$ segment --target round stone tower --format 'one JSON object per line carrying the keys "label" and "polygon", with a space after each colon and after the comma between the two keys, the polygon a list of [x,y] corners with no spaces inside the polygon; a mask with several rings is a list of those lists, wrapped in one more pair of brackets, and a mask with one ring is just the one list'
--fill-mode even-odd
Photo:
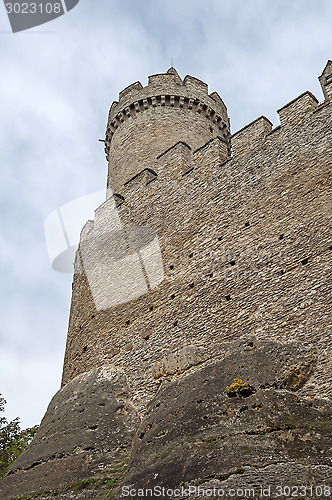
{"label": "round stone tower", "polygon": [[115,194],[122,194],[125,184],[145,168],[157,169],[157,157],[179,141],[187,143],[194,151],[212,139],[218,136],[229,142],[230,136],[229,121],[225,104],[216,92],[208,94],[208,85],[198,79],[188,75],[182,80],[174,68],[170,68],[167,73],[150,76],[148,80],[148,86],[142,87],[141,83],[137,82],[124,89],[119,95],[119,101],[113,103],[110,109],[105,144],[105,150],[108,162],[108,179],[107,188]]}
{"label": "round stone tower", "polygon": [[[82,231],[75,264],[72,301],[63,374],[63,384],[85,371],[110,363],[118,368],[136,365],[135,374],[145,373],[147,365],[153,365],[170,345],[164,342],[163,332],[168,331],[169,322],[177,323],[178,319],[169,318],[169,311],[176,315],[174,304],[169,307],[168,303],[176,288],[181,288],[183,280],[192,280],[192,269],[185,265],[182,273],[178,265],[175,271],[173,261],[181,259],[177,247],[196,245],[192,240],[197,231],[197,223],[195,215],[188,221],[181,220],[191,210],[196,213],[195,204],[201,205],[202,196],[195,194],[200,185],[202,175],[208,183],[211,173],[219,175],[221,165],[229,158],[230,144],[230,131],[226,105],[215,91],[209,95],[207,84],[189,75],[182,80],[173,67],[165,74],[150,76],[145,88],[138,81],[119,93],[119,102],[113,102],[109,114],[105,143],[108,162],[107,200],[95,210],[95,221],[88,221]],[[170,334],[177,346],[178,335],[176,327]],[[154,392],[155,384],[150,369],[148,377]],[[184,315],[183,305],[180,301],[178,307]],[[158,338],[147,345],[149,337]],[[142,389],[143,399],[145,405],[146,395]]]}

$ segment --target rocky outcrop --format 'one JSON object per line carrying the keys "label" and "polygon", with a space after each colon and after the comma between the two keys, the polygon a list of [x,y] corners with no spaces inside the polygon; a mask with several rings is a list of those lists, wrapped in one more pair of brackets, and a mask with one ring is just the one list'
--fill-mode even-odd
{"label": "rocky outcrop", "polygon": [[[158,488],[170,489],[166,498],[185,498],[189,491],[192,498],[206,498],[202,490],[228,491],[232,489],[254,491],[258,497],[261,489],[269,489],[271,498],[279,498],[277,488],[314,487],[332,487],[332,471],[331,406],[329,400],[301,397],[301,393],[314,373],[317,357],[315,351],[297,342],[282,343],[246,336],[233,343],[226,343],[217,356],[201,367],[195,363],[199,356],[190,351],[187,366],[182,353],[180,370],[176,370],[172,357],[171,364],[163,363],[162,387],[138,422],[138,413],[130,402],[131,392],[124,376],[110,367],[103,367],[77,377],[55,396],[45,416],[40,429],[30,448],[18,460],[3,483],[2,499],[13,499],[23,492],[39,498],[80,499],[125,498],[131,489],[131,498],[145,498],[140,489],[152,490],[152,498],[158,498]],[[235,378],[241,379],[247,390],[228,390]],[[315,498],[313,489],[307,498]]]}
{"label": "rocky outcrop", "polygon": [[[194,488],[208,489],[217,488],[226,490],[233,487],[259,490],[271,486],[272,492],[277,493],[276,486],[326,484],[332,481],[332,469],[331,408],[329,400],[301,398],[297,393],[304,385],[314,371],[315,354],[296,343],[281,344],[276,342],[258,341],[250,337],[233,345],[233,350],[223,358],[170,384],[161,391],[151,404],[136,434],[127,476],[118,498],[129,489],[164,487],[172,489],[191,488],[191,497],[204,499],[204,494],[194,494]],[[234,379],[239,377],[247,384],[246,389],[238,392],[226,390]]]}
{"label": "rocky outcrop", "polygon": [[42,421],[39,429],[29,448],[19,457],[0,486],[0,496],[1,500],[18,498],[25,495],[42,496],[48,492],[55,496],[57,491],[78,490],[87,485],[86,478],[97,477],[100,483],[112,481],[114,474],[118,477],[126,463],[128,453],[138,422],[137,412],[130,402],[131,395],[124,375],[110,367],[104,366],[76,377],[54,396]]}

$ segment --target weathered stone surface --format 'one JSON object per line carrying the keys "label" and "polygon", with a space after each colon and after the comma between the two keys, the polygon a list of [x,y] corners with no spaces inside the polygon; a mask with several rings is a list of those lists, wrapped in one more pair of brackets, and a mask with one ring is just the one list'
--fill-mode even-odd
{"label": "weathered stone surface", "polygon": [[[137,489],[159,487],[174,488],[181,486],[197,485],[209,489],[212,483],[220,488],[256,488],[281,485],[322,484],[332,486],[332,410],[329,400],[302,398],[296,393],[305,383],[313,372],[315,364],[315,355],[304,349],[297,343],[283,344],[252,339],[240,345],[237,341],[225,358],[167,385],[152,402],[137,432],[124,486]],[[252,386],[255,392],[248,397],[229,397],[226,388],[238,376]],[[118,499],[125,490],[119,489]],[[204,498],[200,494],[193,497]]]}
{"label": "weathered stone surface", "polygon": [[[192,367],[213,362],[217,359],[230,355],[232,359],[237,355],[236,369],[246,376],[248,369],[253,382],[261,386],[263,377],[265,386],[273,384],[278,388],[286,387],[292,390],[298,390],[305,384],[312,374],[317,361],[317,349],[297,342],[281,343],[268,340],[263,341],[252,335],[245,335],[239,339],[232,342],[216,343],[205,349],[201,349],[194,346],[182,348],[164,358],[152,367],[153,378],[168,377],[179,375]],[[266,362],[266,355],[268,351],[270,367]],[[254,361],[255,371],[252,365]],[[237,376],[235,372],[234,378]]]}
{"label": "weathered stone surface", "polygon": [[0,485],[0,498],[4,500],[38,491],[61,490],[83,478],[92,477],[108,476],[113,465],[126,454],[128,454],[138,422],[137,413],[131,402],[131,394],[124,374],[107,365],[78,376],[55,395],[50,404],[36,436],[26,452],[21,455],[11,469],[8,475]]}

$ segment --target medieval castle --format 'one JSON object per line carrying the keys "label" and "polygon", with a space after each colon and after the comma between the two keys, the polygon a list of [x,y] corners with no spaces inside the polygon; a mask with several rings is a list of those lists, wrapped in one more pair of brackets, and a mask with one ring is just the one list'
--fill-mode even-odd
{"label": "medieval castle", "polygon": [[20,456],[0,486],[1,499],[34,498],[136,498],[158,498],[158,487],[169,488],[165,498],[205,498],[205,491],[215,491],[215,498],[247,498],[246,491],[272,498],[289,498],[288,492],[304,492],[307,498],[329,498],[332,492],[331,435],[332,359],[331,232],[332,60],[319,78],[325,99],[322,105],[307,91],[279,110],[280,125],[274,128],[264,115],[232,135],[226,106],[216,91],[209,94],[206,83],[187,75],[183,81],[173,67],[164,74],[150,76],[146,88],[137,82],[124,89],[110,109],[104,147],[108,162],[107,199],[95,212],[95,219],[85,224],[75,262],[71,308],[61,390],[53,397],[38,432],[28,449]]}

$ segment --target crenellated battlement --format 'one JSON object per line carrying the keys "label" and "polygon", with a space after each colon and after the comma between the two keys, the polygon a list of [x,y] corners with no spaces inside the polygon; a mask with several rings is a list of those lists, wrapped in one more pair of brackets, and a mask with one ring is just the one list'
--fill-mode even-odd
{"label": "crenellated battlement", "polygon": [[180,91],[183,96],[193,97],[197,97],[197,94],[210,97],[221,104],[226,112],[227,111],[225,105],[217,92],[213,92],[210,96],[208,94],[208,85],[204,82],[195,77],[188,75],[182,80],[174,68],[170,68],[166,73],[155,74],[148,77],[148,85],[145,87],[138,81],[128,86],[119,93],[119,101],[114,101],[111,107],[109,117],[114,109],[114,107],[127,105],[131,101],[137,100],[146,97],[150,94],[155,94],[160,91],[164,94],[166,89],[176,94]]}
{"label": "crenellated battlement", "polygon": [[300,122],[307,116],[316,109],[318,105],[318,100],[311,92],[307,91],[302,94],[288,103],[284,106],[278,110],[281,126],[288,126],[294,127]]}
{"label": "crenellated battlement", "polygon": [[179,76],[174,68],[170,68],[167,73],[149,76],[147,86],[144,88],[140,82],[135,82],[127,87],[119,93],[119,101],[114,101],[110,109],[106,134],[105,145],[105,152],[108,161],[109,159],[110,147],[113,136],[117,129],[130,118],[135,119],[139,113],[141,113],[148,109],[160,107],[184,108],[200,114],[206,118],[223,137],[229,138],[229,120],[227,114],[227,108],[219,95],[215,91],[208,96],[208,85],[197,78],[188,75],[182,80]]}
{"label": "crenellated battlement", "polygon": [[[320,106],[317,98],[311,92],[306,91],[285,105],[277,111],[280,119],[280,124],[275,129],[269,119],[263,116],[258,118],[233,134],[231,138],[232,157],[235,158],[239,155],[246,153],[252,149],[262,147],[266,139],[273,141],[276,137],[276,133],[282,134],[286,131],[291,131],[300,127],[303,121],[311,118],[325,106],[330,103],[330,98],[326,99]],[[331,80],[331,89],[332,87],[332,78]],[[292,140],[292,136],[290,136],[290,141]]]}
{"label": "crenellated battlement", "polygon": [[[136,190],[140,190],[158,178],[158,172],[169,172],[161,176],[169,182],[175,179],[179,180],[194,169],[218,169],[224,162],[232,160],[236,162],[239,157],[245,154],[253,154],[268,144],[270,148],[275,149],[275,154],[278,153],[280,141],[284,135],[288,138],[290,146],[293,140],[293,128],[301,125],[302,120],[311,118],[315,120],[318,112],[328,105],[328,100],[319,106],[316,98],[311,92],[305,92],[278,110],[281,124],[274,128],[270,120],[263,115],[233,134],[231,138],[231,149],[229,142],[222,136],[217,136],[193,151],[187,143],[180,141],[174,144],[157,156],[156,169],[144,168],[125,182],[123,195],[113,194],[117,207],[133,196]],[[214,93],[214,99],[218,99],[218,94]],[[301,134],[301,127],[297,133]]]}
{"label": "crenellated battlement", "polygon": [[170,178],[178,179],[185,175],[191,171],[193,167],[193,154],[191,148],[187,143],[180,141],[158,156],[158,171],[163,172]]}
{"label": "crenellated battlement", "polygon": [[241,129],[232,135],[231,139],[232,151],[234,157],[238,155],[243,153],[249,149],[258,145],[259,145],[272,130],[272,123],[265,117],[263,116],[258,118]]}
{"label": "crenellated battlement", "polygon": [[[234,158],[262,145],[267,140],[274,141],[277,136],[277,131],[299,127],[303,121],[321,109],[315,96],[310,92],[306,91],[279,109],[280,125],[273,130],[271,122],[265,117],[258,118],[231,136],[229,120],[226,106],[217,92],[208,93],[208,85],[197,78],[188,75],[182,80],[174,68],[170,68],[166,73],[149,76],[147,86],[143,87],[140,82],[133,83],[120,92],[118,101],[113,102],[109,114],[105,143],[105,150],[109,166],[108,188],[122,196],[128,182],[146,168],[150,168],[155,171],[158,163],[157,159],[177,143],[182,142],[187,143],[192,151],[196,151],[218,137],[228,145],[228,154]],[[330,60],[319,78],[325,98],[324,106],[329,105],[332,86],[332,63]],[[216,151],[214,164],[226,154]],[[123,161],[122,150],[125,154],[125,164]]]}
{"label": "crenellated battlement", "polygon": [[119,93],[119,101],[114,101],[109,111],[106,139],[107,145],[105,150],[107,154],[109,150],[108,145],[112,139],[114,133],[117,129],[127,118],[132,117],[150,107],[163,106],[168,106],[180,108],[185,108],[205,114],[204,116],[218,126],[220,131],[224,131],[228,126],[227,108],[219,95],[215,91],[208,96],[208,85],[197,78],[188,75],[182,80],[174,68],[170,68],[167,73],[153,75],[148,77],[148,85],[144,88],[140,82],[133,83]]}
{"label": "crenellated battlement", "polygon": [[119,111],[118,110],[120,102],[111,109],[106,135],[105,146],[106,159],[109,160],[110,144],[115,132],[127,119],[136,117],[138,113],[141,113],[150,108],[154,108],[160,106],[188,109],[198,113],[203,116],[216,127],[225,138],[229,138],[229,125],[225,118],[225,112],[223,106],[220,111],[220,105],[213,98],[214,103],[204,102],[198,98],[188,97],[181,95],[171,95],[162,94],[154,96],[138,99]]}
{"label": "crenellated battlement", "polygon": [[156,169],[157,157],[177,142],[186,142],[194,151],[215,137],[220,136],[229,144],[230,138],[230,126],[226,106],[216,91],[208,95],[208,85],[197,78],[188,75],[182,80],[174,68],[170,68],[165,74],[157,74],[149,76],[147,86],[143,87],[140,82],[133,83],[120,92],[118,101],[113,102],[109,114],[105,142],[105,151],[109,166],[108,190],[121,194],[127,182],[145,168]]}

